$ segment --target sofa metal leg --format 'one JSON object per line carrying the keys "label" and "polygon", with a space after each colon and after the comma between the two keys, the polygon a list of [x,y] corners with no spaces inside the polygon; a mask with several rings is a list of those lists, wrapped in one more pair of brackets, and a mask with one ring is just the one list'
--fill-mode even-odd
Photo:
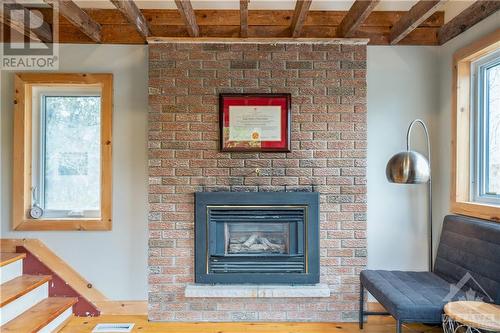
{"label": "sofa metal leg", "polygon": [[360,283],[360,291],[359,300],[360,298],[359,305],[359,328],[362,329],[363,329],[364,319],[364,288],[361,282]]}
{"label": "sofa metal leg", "polygon": [[399,320],[397,320],[396,327],[396,332],[398,333],[402,333],[402,322]]}

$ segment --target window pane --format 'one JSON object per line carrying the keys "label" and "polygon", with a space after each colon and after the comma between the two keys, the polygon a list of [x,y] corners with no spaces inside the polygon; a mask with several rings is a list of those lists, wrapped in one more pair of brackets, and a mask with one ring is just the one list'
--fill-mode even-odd
{"label": "window pane", "polygon": [[487,70],[487,93],[488,99],[486,102],[488,106],[488,112],[487,116],[488,122],[487,153],[487,171],[486,193],[489,194],[495,193],[500,194],[500,65],[497,65]]}
{"label": "window pane", "polygon": [[44,102],[45,106],[44,119],[45,141],[44,145],[44,210],[99,210],[100,204],[100,96],[44,96]]}

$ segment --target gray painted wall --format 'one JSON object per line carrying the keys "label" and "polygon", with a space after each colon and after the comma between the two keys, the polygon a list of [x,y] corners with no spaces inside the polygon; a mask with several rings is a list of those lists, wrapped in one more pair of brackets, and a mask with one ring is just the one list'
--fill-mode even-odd
{"label": "gray painted wall", "polygon": [[62,45],[60,49],[60,72],[108,72],[114,74],[113,157],[113,230],[109,232],[10,232],[11,220],[11,207],[12,147],[13,73],[1,72],[1,211],[1,238],[38,238],[94,285],[99,290],[111,299],[146,299],[147,295],[147,157],[147,85],[148,67],[146,46],[86,45]]}
{"label": "gray painted wall", "polygon": [[[368,264],[368,268],[414,270],[427,268],[426,253],[427,189],[426,185],[403,185],[388,183],[385,176],[386,163],[393,154],[406,149],[406,133],[408,126],[413,119],[420,118],[428,124],[432,140],[431,146],[437,145],[439,140],[437,123],[439,106],[438,47],[401,46],[397,47],[376,46],[368,48]],[[412,147],[426,155],[426,149],[424,131],[419,127],[415,127],[412,137]],[[434,152],[432,158],[439,163],[437,156]]]}
{"label": "gray painted wall", "polygon": [[[496,13],[444,45],[439,47],[426,47],[404,46],[395,47],[379,46],[368,47],[368,267],[374,269],[390,269],[423,270],[427,269],[426,222],[426,187],[422,185],[401,185],[389,184],[385,179],[385,165],[392,154],[405,149],[406,129],[412,119],[420,118],[427,122],[430,128],[433,167],[434,253],[438,244],[443,218],[449,213],[451,140],[451,96],[452,56],[455,51],[500,28],[500,13]],[[423,132],[417,126],[412,137],[418,151],[425,153],[425,144]]]}

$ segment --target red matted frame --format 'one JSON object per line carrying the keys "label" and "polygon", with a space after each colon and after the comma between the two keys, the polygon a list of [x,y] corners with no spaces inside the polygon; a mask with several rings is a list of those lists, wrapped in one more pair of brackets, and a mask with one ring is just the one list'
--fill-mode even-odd
{"label": "red matted frame", "polygon": [[[219,99],[220,147],[221,151],[234,152],[290,152],[291,132],[291,94],[286,93],[274,94],[260,94],[256,93],[250,94],[224,93],[220,93]],[[271,105],[277,105],[281,106],[281,141],[228,141],[229,135],[229,106],[269,106]]]}

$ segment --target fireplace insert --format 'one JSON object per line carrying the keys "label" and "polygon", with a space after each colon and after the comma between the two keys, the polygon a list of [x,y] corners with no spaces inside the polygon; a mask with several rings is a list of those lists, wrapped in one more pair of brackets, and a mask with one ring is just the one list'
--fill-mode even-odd
{"label": "fireplace insert", "polygon": [[235,283],[315,284],[319,282],[319,194],[314,192],[247,192],[243,193],[227,192],[200,192],[195,194],[196,204],[195,229],[195,283]]}

